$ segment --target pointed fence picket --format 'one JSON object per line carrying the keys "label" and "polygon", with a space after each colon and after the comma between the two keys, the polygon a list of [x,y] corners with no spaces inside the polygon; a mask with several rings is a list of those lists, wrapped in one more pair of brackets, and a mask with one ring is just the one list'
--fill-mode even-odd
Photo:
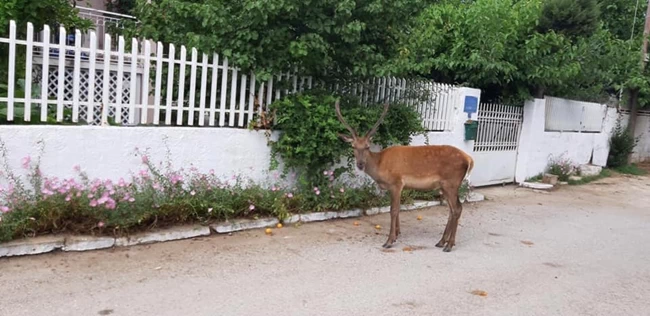
{"label": "pointed fence picket", "polygon": [[[114,45],[112,36],[105,33],[101,39],[92,31],[83,39],[79,30],[69,31],[60,26],[53,34],[47,24],[36,34],[32,24],[28,22],[25,39],[18,39],[16,21],[10,21],[8,38],[0,38],[0,45],[9,45],[9,76],[0,79],[0,84],[7,83],[7,97],[0,96],[0,107],[6,107],[7,121],[16,120],[16,108],[22,108],[25,120],[50,121],[95,125],[115,124],[120,125],[161,125],[227,127],[245,128],[272,103],[289,95],[315,88],[325,88],[331,91],[356,95],[363,104],[403,102],[415,108],[420,113],[424,127],[431,131],[451,131],[454,125],[453,119],[458,99],[455,87],[426,81],[391,77],[372,78],[355,84],[336,83],[326,87],[322,81],[299,75],[295,69],[260,80],[252,73],[246,73],[230,64],[229,59],[216,53],[210,54],[201,53],[196,48],[137,39],[118,36]],[[17,58],[26,58],[25,69],[17,69]],[[16,88],[17,79],[25,79],[22,93]],[[17,48],[26,53],[22,56],[17,55]]]}

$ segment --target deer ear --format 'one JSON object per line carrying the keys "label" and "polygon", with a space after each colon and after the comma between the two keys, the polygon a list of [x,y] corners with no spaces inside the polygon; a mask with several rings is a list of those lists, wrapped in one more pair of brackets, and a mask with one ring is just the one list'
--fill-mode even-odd
{"label": "deer ear", "polygon": [[354,139],[351,137],[347,135],[343,134],[338,134],[339,137],[346,142],[351,143]]}

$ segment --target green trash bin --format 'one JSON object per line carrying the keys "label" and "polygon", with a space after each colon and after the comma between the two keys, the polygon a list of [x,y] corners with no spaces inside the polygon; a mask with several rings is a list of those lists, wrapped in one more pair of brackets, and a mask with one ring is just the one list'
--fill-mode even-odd
{"label": "green trash bin", "polygon": [[465,122],[465,140],[467,141],[472,140],[476,140],[477,136],[478,128],[478,121],[475,121],[469,120]]}

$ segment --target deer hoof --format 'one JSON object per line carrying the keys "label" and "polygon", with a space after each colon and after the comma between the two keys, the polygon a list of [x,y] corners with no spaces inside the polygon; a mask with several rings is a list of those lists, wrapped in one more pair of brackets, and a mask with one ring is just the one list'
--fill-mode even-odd
{"label": "deer hoof", "polygon": [[447,246],[443,248],[443,252],[451,252],[452,248],[452,247],[448,245],[449,246]]}
{"label": "deer hoof", "polygon": [[436,247],[441,248],[445,246],[446,242],[443,240],[439,241],[435,246]]}

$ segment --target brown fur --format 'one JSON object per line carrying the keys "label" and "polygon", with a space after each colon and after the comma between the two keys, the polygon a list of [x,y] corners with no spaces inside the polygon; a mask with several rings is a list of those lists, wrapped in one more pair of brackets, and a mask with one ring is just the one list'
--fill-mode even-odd
{"label": "brown fur", "polygon": [[444,248],[444,252],[449,252],[455,244],[455,239],[458,222],[462,212],[462,207],[458,195],[459,189],[464,179],[472,170],[474,166],[474,161],[469,155],[456,147],[445,145],[415,146],[395,146],[387,148],[379,152],[370,152],[370,144],[372,136],[383,119],[388,109],[387,103],[379,120],[367,135],[362,137],[357,136],[356,132],[345,122],[340,113],[338,100],[336,106],[337,116],[353,136],[340,135],[343,139],[351,144],[354,150],[357,167],[374,179],[381,189],[390,191],[391,197],[391,224],[389,236],[383,247],[390,248],[400,234],[399,216],[401,192],[405,189],[426,190],[440,189],[450,208],[450,212],[445,230],[441,239],[435,246]]}

